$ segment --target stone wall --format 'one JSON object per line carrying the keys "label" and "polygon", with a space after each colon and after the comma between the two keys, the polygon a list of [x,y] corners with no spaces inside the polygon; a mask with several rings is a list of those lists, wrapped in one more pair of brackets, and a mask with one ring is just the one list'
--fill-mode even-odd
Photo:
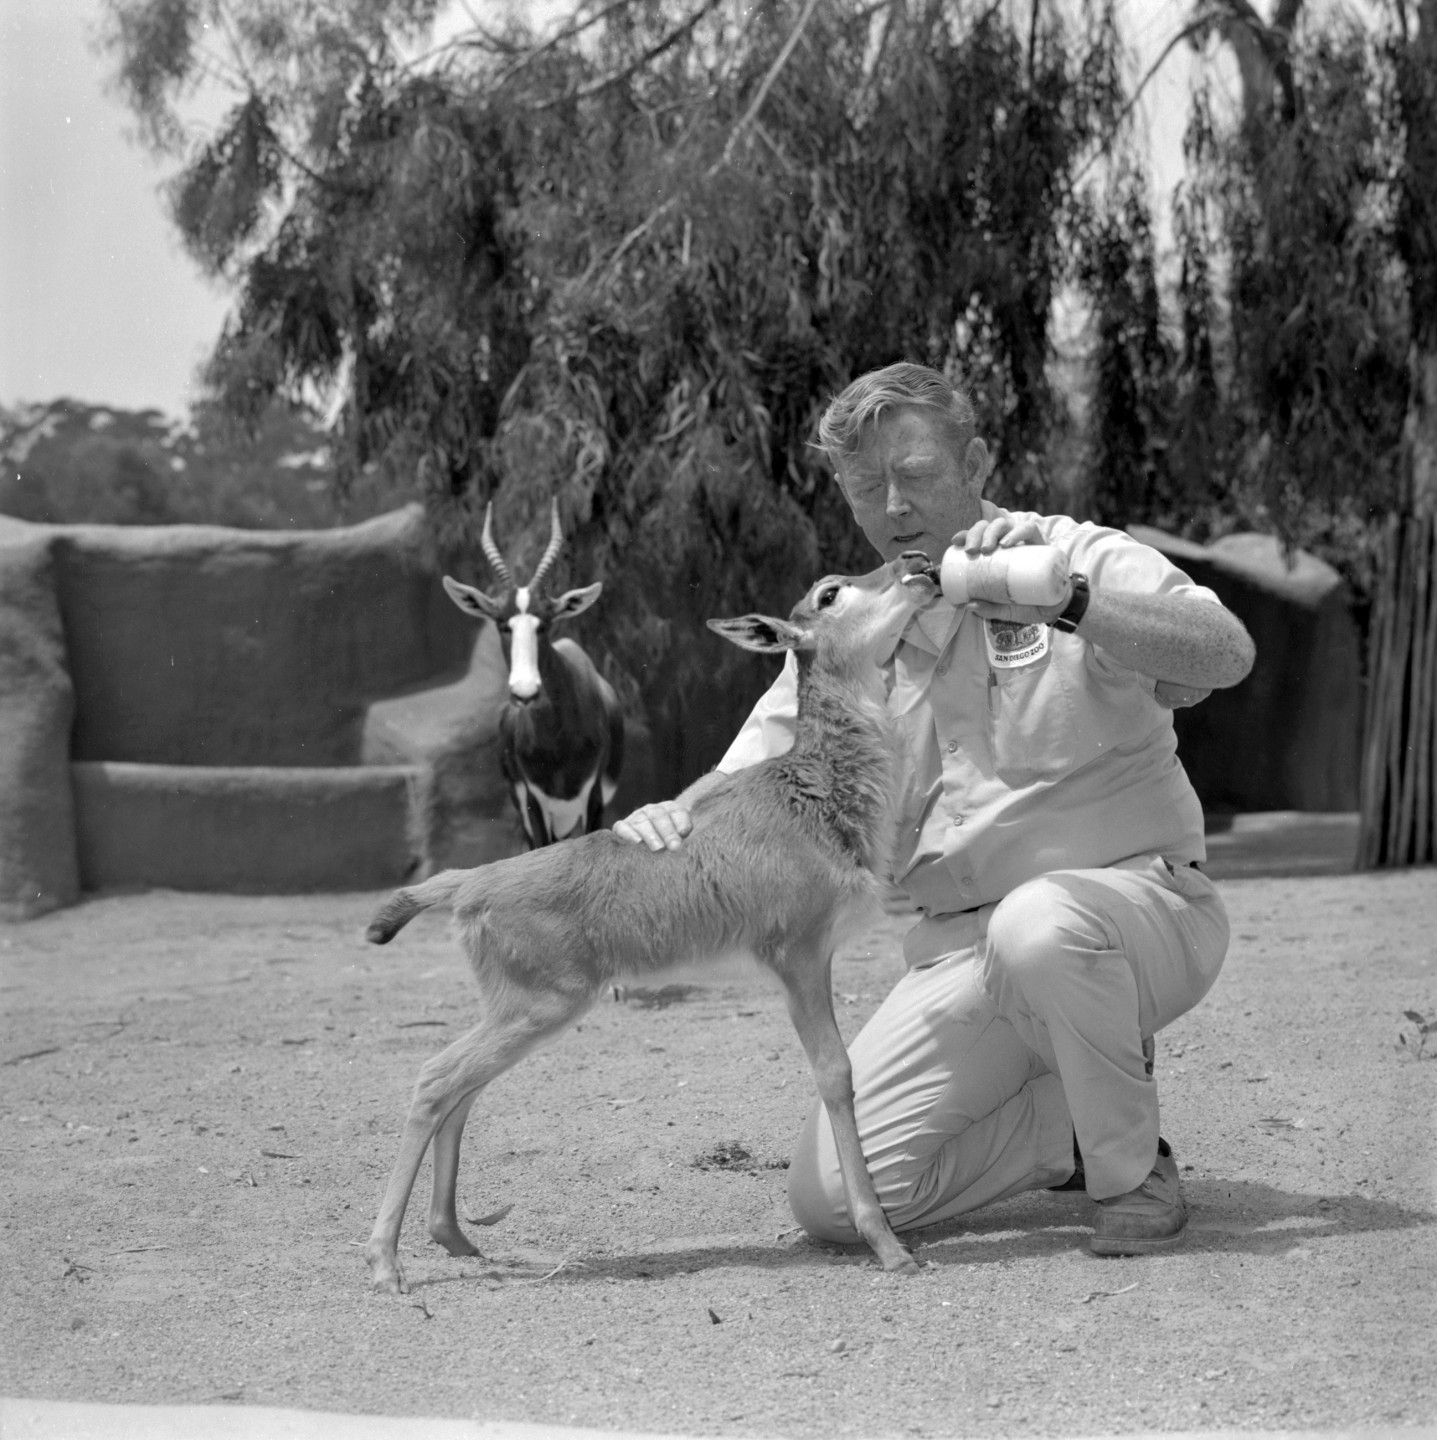
{"label": "stone wall", "polygon": [[79,888],[73,806],[69,775],[69,737],[73,712],[73,696],[49,545],[44,536],[30,533],[32,527],[0,525],[0,919],[25,919],[75,901]]}
{"label": "stone wall", "polygon": [[425,861],[422,764],[377,766],[364,747],[369,708],[388,698],[442,686],[468,674],[476,628],[448,602],[426,550],[421,510],[415,506],[356,526],[328,531],[275,533],[204,527],[41,526],[0,517],[0,918],[23,918],[74,901],[80,890],[140,885],[249,891],[375,888],[400,881]]}
{"label": "stone wall", "polygon": [[420,507],[414,506],[356,526],[328,531],[257,532],[211,527],[66,526],[50,530],[58,593],[76,694],[73,759],[215,766],[331,766],[360,764],[365,711],[374,699],[465,671],[473,641],[472,629],[446,598],[424,553]]}
{"label": "stone wall", "polygon": [[[418,506],[335,531],[276,533],[197,527],[37,526],[0,517],[0,918],[22,918],[75,900],[80,888],[149,884],[236,890],[374,888],[441,865],[477,863],[516,851],[520,842],[496,761],[493,732],[504,697],[502,657],[491,626],[477,630],[445,597],[425,546]],[[1361,709],[1360,646],[1346,588],[1331,568],[1304,554],[1290,568],[1272,538],[1245,534],[1203,548],[1138,526],[1132,531],[1212,589],[1248,624],[1259,654],[1249,679],[1176,716],[1181,756],[1209,812],[1356,808]],[[648,735],[631,725],[629,774],[615,814],[652,797]]]}

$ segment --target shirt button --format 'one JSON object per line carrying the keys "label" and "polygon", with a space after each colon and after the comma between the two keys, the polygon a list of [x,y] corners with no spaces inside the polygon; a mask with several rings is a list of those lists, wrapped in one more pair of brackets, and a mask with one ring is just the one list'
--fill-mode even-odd
{"label": "shirt button", "polygon": [[946,675],[948,668],[947,663],[939,664],[936,668],[936,675],[940,677]]}
{"label": "shirt button", "polygon": [[955,740],[951,740],[946,747],[949,753],[953,753],[957,751],[958,747],[958,742]]}
{"label": "shirt button", "polygon": [[964,824],[965,818],[962,814],[954,815],[952,822],[953,826],[960,826]]}

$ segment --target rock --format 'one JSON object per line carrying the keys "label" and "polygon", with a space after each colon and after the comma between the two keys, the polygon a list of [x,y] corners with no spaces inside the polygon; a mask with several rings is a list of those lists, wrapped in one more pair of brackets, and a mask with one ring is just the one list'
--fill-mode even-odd
{"label": "rock", "polygon": [[1132,536],[1164,553],[1196,582],[1210,587],[1246,625],[1258,650],[1253,672],[1241,684],[1175,714],[1180,759],[1209,811],[1349,811],[1357,808],[1362,717],[1362,670],[1360,636],[1347,586],[1332,566],[1301,550],[1290,567],[1275,536],[1236,534],[1202,547],[1148,527],[1132,526]]}
{"label": "rock", "polygon": [[473,632],[443,594],[424,551],[421,510],[413,506],[362,524],[330,531],[262,532],[198,526],[69,526],[56,528],[55,558],[77,708],[72,757],[77,760],[220,766],[318,766],[358,764],[365,709],[372,700],[463,669]]}
{"label": "rock", "polygon": [[79,885],[69,763],[69,742],[74,700],[68,667],[48,529],[5,520],[0,527],[0,919],[25,920],[78,899]]}
{"label": "rock", "polygon": [[507,699],[507,672],[495,627],[485,623],[473,640],[468,670],[459,681],[371,704],[363,721],[361,756],[364,764],[417,766],[421,777],[413,813],[413,847],[421,859],[421,872],[427,875],[443,868],[467,868],[519,853],[524,847],[522,832],[499,762],[497,725]]}
{"label": "rock", "polygon": [[403,767],[214,767],[154,765],[129,762],[78,762],[72,767],[81,882],[86,890],[158,887],[226,893],[280,893],[369,890],[399,884],[417,868],[409,841],[409,816],[418,773]]}

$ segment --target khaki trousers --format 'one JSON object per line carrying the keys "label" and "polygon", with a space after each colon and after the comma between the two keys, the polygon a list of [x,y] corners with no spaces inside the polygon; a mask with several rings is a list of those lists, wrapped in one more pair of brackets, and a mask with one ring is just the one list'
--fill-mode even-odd
{"label": "khaki trousers", "polygon": [[[1148,855],[1106,868],[1055,872],[1025,883],[993,907],[920,921],[904,942],[910,967],[850,1047],[858,1128],[878,1196],[897,1231],[933,1224],[1019,1192],[1059,1184],[1072,1175],[1074,1132],[1084,1157],[1087,1191],[1095,1200],[1125,1193],[1144,1181],[1157,1155],[1159,1115],[1155,1080],[1147,1074],[1142,1043],[1196,1004],[1214,983],[1226,953],[1229,931],[1225,910],[1212,882],[1197,870]],[[817,1104],[801,1132],[789,1170],[789,1200],[798,1223],[818,1239],[858,1242],[847,1212],[838,1160],[825,1110]]]}

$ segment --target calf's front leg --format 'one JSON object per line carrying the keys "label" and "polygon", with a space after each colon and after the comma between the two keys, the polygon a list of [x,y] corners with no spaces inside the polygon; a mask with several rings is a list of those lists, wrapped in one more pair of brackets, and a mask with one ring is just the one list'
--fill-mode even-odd
{"label": "calf's front leg", "polygon": [[808,1057],[833,1130],[850,1218],[886,1271],[917,1275],[921,1268],[891,1228],[878,1197],[863,1154],[854,1111],[851,1064],[832,1010],[830,963],[826,959],[818,976],[785,977],[789,1012]]}

